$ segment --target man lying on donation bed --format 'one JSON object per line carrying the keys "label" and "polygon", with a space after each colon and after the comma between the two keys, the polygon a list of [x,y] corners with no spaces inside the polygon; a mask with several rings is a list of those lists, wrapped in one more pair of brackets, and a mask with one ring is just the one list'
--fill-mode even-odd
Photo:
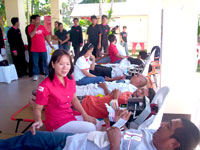
{"label": "man lying on donation bed", "polygon": [[[120,131],[119,127],[111,127],[106,131],[102,132],[98,131],[94,131],[89,133],[75,134],[74,135],[66,133],[52,132],[36,132],[36,135],[32,135],[31,132],[28,132],[23,135],[8,139],[4,140],[0,140],[0,149],[12,149],[19,150],[24,149],[39,150],[37,149],[44,150],[46,149],[51,150],[59,149],[68,150],[191,150],[195,148],[199,142],[200,138],[200,134],[198,128],[191,122],[187,120],[181,119],[174,119],[169,122],[162,123],[158,130],[142,129],[138,130],[130,129],[124,131]],[[126,122],[130,118],[130,113],[125,110],[123,111],[119,111],[115,119],[117,120]]]}

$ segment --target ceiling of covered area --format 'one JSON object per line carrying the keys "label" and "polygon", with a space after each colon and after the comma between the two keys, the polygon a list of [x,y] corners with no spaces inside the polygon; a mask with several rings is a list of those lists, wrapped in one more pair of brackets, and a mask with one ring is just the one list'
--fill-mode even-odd
{"label": "ceiling of covered area", "polygon": [[[112,17],[126,16],[139,15],[144,15],[148,14],[149,6],[145,4],[140,4],[140,2],[134,3],[136,4],[132,3],[118,2],[113,4],[113,12]],[[73,17],[91,17],[89,16],[94,15],[98,16],[99,14],[99,5],[98,3],[94,4],[94,3],[92,4],[79,4],[75,6],[70,16]],[[103,3],[102,6],[102,14],[107,14],[111,7],[111,3]]]}

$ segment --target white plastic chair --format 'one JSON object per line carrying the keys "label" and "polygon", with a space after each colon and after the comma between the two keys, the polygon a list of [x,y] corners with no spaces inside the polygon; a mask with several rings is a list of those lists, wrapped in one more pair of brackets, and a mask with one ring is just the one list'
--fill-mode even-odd
{"label": "white plastic chair", "polygon": [[142,75],[147,76],[148,74],[149,66],[152,61],[154,61],[155,49],[150,55],[147,60],[146,60],[144,69]]}
{"label": "white plastic chair", "polygon": [[147,128],[151,129],[155,129],[155,130],[159,128],[162,120],[163,114],[164,105],[165,99],[167,95],[169,92],[169,88],[167,86],[163,86],[165,87],[160,88],[154,97],[151,103],[152,104],[157,104],[158,106],[158,113],[155,115],[153,115],[142,123],[138,128],[138,129]]}

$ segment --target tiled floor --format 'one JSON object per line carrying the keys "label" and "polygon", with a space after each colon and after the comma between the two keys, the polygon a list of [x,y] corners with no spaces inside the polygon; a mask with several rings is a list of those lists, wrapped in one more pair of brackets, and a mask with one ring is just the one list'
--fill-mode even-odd
{"label": "tiled floor", "polygon": [[[37,81],[32,81],[32,78],[30,78],[27,76],[28,77],[24,77],[16,81],[12,81],[12,84],[0,83],[0,131],[13,132],[15,131],[16,123],[16,121],[12,121],[10,118],[12,114],[19,110],[21,108],[28,103],[29,98],[31,97],[31,93],[33,89],[37,87],[37,85],[45,78],[42,76],[39,77],[41,78]],[[24,128],[27,123],[21,123],[20,128],[18,129],[22,130],[22,128]]]}

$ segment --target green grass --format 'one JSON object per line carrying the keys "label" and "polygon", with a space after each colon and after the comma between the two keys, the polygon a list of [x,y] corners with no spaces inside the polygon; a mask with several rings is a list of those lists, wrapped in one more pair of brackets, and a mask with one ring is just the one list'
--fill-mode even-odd
{"label": "green grass", "polygon": [[197,67],[197,72],[200,72],[200,63]]}
{"label": "green grass", "polygon": [[[132,55],[132,50],[130,48],[129,52],[129,56],[132,56],[134,58],[138,58],[136,57],[140,54],[138,53],[142,50],[136,50],[136,51],[135,55]],[[146,48],[145,51],[147,51]]]}

